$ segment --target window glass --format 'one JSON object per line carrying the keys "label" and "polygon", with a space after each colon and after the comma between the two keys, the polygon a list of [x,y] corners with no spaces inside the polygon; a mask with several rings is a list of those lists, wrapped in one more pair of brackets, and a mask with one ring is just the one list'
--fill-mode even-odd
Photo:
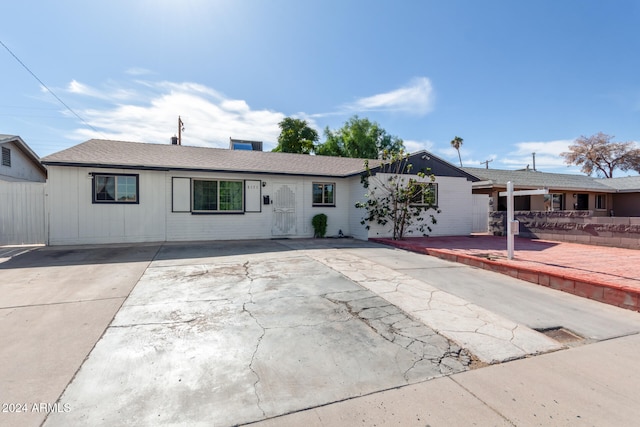
{"label": "window glass", "polygon": [[194,203],[193,209],[203,211],[212,211],[217,210],[217,189],[218,181],[203,181],[194,180],[193,185],[194,192],[193,205]]}
{"label": "window glass", "polygon": [[244,207],[244,185],[243,181],[229,181],[207,180],[193,180],[193,211],[205,211],[210,212],[233,211],[242,212]]}
{"label": "window glass", "polygon": [[324,203],[331,204],[335,203],[334,202],[334,185],[332,184],[325,184],[324,187]]}
{"label": "window glass", "polygon": [[103,201],[115,201],[115,176],[95,176],[96,190],[96,200]]}
{"label": "window glass", "polygon": [[322,204],[323,202],[323,184],[313,184],[313,204]]}
{"label": "window glass", "polygon": [[94,174],[94,202],[106,203],[110,202],[117,203],[138,203],[138,175],[102,175]]}
{"label": "window glass", "polygon": [[429,183],[427,184],[419,184],[415,185],[413,193],[411,199],[411,204],[418,205],[437,206],[437,183]]}
{"label": "window glass", "polygon": [[328,205],[335,206],[335,183],[313,183],[312,188],[312,201],[313,205]]}
{"label": "window glass", "polygon": [[596,209],[601,210],[607,209],[606,208],[606,196],[601,194],[600,195],[596,195]]}
{"label": "window glass", "polygon": [[555,194],[550,194],[544,195],[544,203],[546,211],[556,211],[563,210],[564,200],[564,194],[553,193]]}
{"label": "window glass", "polygon": [[238,211],[242,210],[243,204],[242,196],[243,184],[242,182],[232,181],[220,181],[220,210],[227,211]]}
{"label": "window glass", "polygon": [[117,178],[117,193],[118,201],[136,201],[136,177],[132,176],[122,176]]}

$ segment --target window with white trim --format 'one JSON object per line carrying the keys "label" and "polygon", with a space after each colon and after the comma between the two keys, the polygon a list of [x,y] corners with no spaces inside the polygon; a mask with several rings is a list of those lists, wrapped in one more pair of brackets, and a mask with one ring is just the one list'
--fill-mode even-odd
{"label": "window with white trim", "polygon": [[244,185],[243,181],[212,180],[206,179],[192,179],[192,211],[206,213],[224,213],[243,212],[244,204]]}
{"label": "window with white trim", "polygon": [[96,174],[93,174],[93,203],[128,203],[135,204],[139,203],[138,193],[139,189],[138,184],[138,175],[128,174]]}
{"label": "window with white trim", "polygon": [[312,201],[312,206],[335,206],[335,183],[327,183],[313,182]]}
{"label": "window with white trim", "polygon": [[438,183],[415,183],[414,188],[413,195],[411,199],[411,205],[420,206],[437,207],[438,203]]}
{"label": "window with white trim", "polygon": [[596,197],[595,202],[595,206],[596,210],[606,210],[606,195],[604,194],[597,194]]}

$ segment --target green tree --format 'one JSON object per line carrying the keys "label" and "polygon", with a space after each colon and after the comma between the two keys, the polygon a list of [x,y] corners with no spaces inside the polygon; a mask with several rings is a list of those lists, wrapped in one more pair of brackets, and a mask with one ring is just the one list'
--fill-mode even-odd
{"label": "green tree", "polygon": [[280,152],[306,154],[310,154],[314,149],[315,144],[319,138],[318,132],[310,127],[306,120],[298,119],[287,117],[278,124],[281,129],[281,132],[278,138],[278,145],[271,151],[276,152]]}
{"label": "green tree", "polygon": [[453,140],[450,142],[452,147],[457,150],[459,158],[460,166],[461,168],[462,166],[462,164],[460,152],[460,147],[461,147],[463,143],[463,139],[457,136],[455,136]]}
{"label": "green tree", "polygon": [[[421,171],[414,174],[410,174],[412,166],[409,162],[409,155],[401,151],[389,154],[385,152],[380,164],[371,169],[368,161],[365,161],[365,174],[361,177],[364,188],[368,190],[365,201],[356,203],[355,207],[365,209],[366,213],[361,222],[368,230],[372,221],[383,226],[391,223],[393,232],[392,236],[394,240],[402,240],[406,234],[418,231],[426,236],[426,231],[432,232],[431,225],[436,224],[436,218],[431,212],[426,219],[423,213],[430,210],[440,213],[436,206],[437,201],[434,182],[436,177]],[[425,219],[430,220],[426,224]]]}
{"label": "green tree", "polygon": [[612,178],[614,169],[619,169],[623,171],[632,170],[640,173],[640,149],[636,148],[636,144],[632,142],[612,142],[613,136],[600,132],[596,134],[588,137],[582,136],[576,139],[573,144],[568,147],[570,151],[559,154],[564,157],[565,163],[581,166],[581,171],[590,176],[595,171],[597,175],[603,176],[606,178]]}
{"label": "green tree", "polygon": [[392,152],[397,152],[404,149],[403,140],[397,137],[390,135],[376,122],[372,122],[366,118],[360,118],[356,115],[347,120],[341,129],[332,132],[327,126],[324,132],[326,138],[325,142],[317,146],[315,152],[320,155],[372,159],[378,159],[384,151]]}

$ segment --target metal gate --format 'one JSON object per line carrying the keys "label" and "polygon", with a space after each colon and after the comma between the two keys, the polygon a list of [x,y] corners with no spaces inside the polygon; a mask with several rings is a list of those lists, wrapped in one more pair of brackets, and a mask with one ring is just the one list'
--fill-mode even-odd
{"label": "metal gate", "polygon": [[44,183],[26,182],[11,182],[0,180],[0,245],[46,244],[46,228]]}
{"label": "metal gate", "polygon": [[297,225],[295,208],[296,202],[295,188],[287,184],[276,184],[275,186],[277,189],[274,195],[273,209],[273,213],[272,236],[288,236],[297,234]]}
{"label": "metal gate", "polygon": [[472,232],[477,233],[484,233],[488,232],[489,218],[489,196],[485,194],[473,194],[472,197],[473,202],[472,215]]}

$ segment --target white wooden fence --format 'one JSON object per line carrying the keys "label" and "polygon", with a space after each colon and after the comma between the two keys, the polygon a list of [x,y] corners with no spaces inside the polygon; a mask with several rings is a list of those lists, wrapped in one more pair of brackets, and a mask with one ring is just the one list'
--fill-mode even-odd
{"label": "white wooden fence", "polygon": [[0,180],[0,245],[46,244],[45,190],[45,184],[32,182],[9,182]]}

